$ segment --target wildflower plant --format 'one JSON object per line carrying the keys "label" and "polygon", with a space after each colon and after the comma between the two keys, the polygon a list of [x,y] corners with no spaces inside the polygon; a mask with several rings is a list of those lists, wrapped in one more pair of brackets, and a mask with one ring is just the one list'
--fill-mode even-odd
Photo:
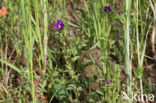
{"label": "wildflower plant", "polygon": [[[0,77],[0,102],[4,103],[6,102],[11,103],[15,102],[26,103],[43,103],[47,102],[76,103],[125,103],[122,98],[122,93],[127,91],[128,92],[132,91],[144,93],[155,92],[153,84],[147,83],[144,70],[152,69],[152,65],[148,65],[150,57],[150,63],[153,63],[152,55],[150,51],[150,36],[152,25],[154,29],[153,15],[155,13],[153,8],[154,4],[153,0],[93,0],[84,0],[83,5],[82,6],[77,4],[76,0],[1,0],[0,3]],[[86,68],[90,67],[92,70],[88,70],[89,73],[86,73]],[[149,52],[151,57],[147,56]],[[126,70],[128,74],[124,74]]]}

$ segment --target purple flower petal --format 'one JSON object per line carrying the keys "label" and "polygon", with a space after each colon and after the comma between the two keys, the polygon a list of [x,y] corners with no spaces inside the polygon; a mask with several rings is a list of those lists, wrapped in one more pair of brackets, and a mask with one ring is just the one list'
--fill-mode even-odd
{"label": "purple flower petal", "polygon": [[109,78],[106,78],[105,83],[107,84],[111,82]]}
{"label": "purple flower petal", "polygon": [[64,24],[62,22],[61,27],[64,27]]}
{"label": "purple flower petal", "polygon": [[62,20],[57,20],[58,25],[59,24],[62,24],[63,23]]}
{"label": "purple flower petal", "polygon": [[56,22],[54,22],[53,28],[58,29],[58,23]]}
{"label": "purple flower petal", "polygon": [[59,30],[63,30],[63,27],[60,27]]}
{"label": "purple flower petal", "polygon": [[109,12],[111,9],[111,7],[109,6],[105,6],[104,9],[105,12]]}

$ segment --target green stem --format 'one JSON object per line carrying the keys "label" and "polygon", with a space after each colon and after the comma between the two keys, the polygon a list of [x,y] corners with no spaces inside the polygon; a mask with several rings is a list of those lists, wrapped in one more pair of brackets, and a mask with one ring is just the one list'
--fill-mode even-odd
{"label": "green stem", "polygon": [[130,40],[130,20],[131,6],[131,0],[126,0],[126,14],[125,21],[126,19],[125,24],[125,28],[126,26],[125,31],[125,65],[127,73],[127,89],[128,95],[130,93],[131,89],[131,83],[132,73],[130,61],[130,52],[129,48],[130,48],[129,44]]}
{"label": "green stem", "polygon": [[44,72],[46,72],[47,58],[47,49],[48,35],[47,37],[48,29],[48,22],[47,9],[47,5],[48,1],[46,0],[44,0]]}

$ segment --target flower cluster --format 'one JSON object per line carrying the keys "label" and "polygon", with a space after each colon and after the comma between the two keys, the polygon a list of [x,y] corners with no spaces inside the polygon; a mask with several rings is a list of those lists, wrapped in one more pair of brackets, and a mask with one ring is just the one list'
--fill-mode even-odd
{"label": "flower cluster", "polygon": [[8,16],[8,12],[6,8],[4,7],[3,6],[1,10],[0,8],[0,17],[4,15]]}

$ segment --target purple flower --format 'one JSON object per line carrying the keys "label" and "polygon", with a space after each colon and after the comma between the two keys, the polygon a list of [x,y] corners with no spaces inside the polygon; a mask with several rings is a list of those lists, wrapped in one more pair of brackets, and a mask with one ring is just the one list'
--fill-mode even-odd
{"label": "purple flower", "polygon": [[105,6],[104,9],[105,12],[109,12],[111,9],[111,7],[109,6]]}
{"label": "purple flower", "polygon": [[109,78],[106,78],[105,81],[106,85],[107,84],[111,82]]}
{"label": "purple flower", "polygon": [[53,28],[55,29],[62,30],[63,30],[64,26],[64,24],[62,20],[57,20],[57,22],[54,22]]}

